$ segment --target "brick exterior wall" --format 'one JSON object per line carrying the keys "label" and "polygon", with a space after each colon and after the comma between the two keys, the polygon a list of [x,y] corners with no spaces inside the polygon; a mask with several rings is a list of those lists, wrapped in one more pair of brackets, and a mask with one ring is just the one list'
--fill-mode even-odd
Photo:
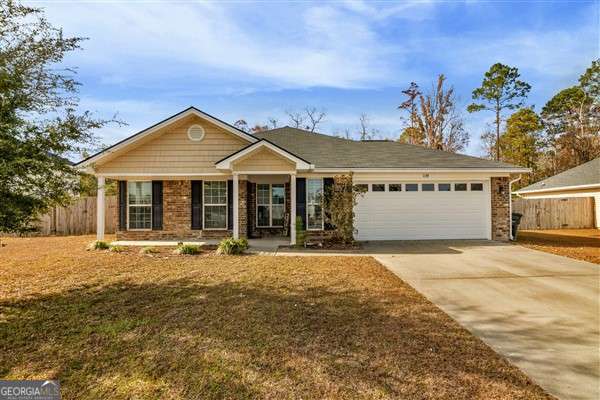
{"label": "brick exterior wall", "polygon": [[[262,228],[256,227],[256,183],[248,182],[248,186],[251,186],[251,190],[249,190],[247,198],[248,206],[248,236],[251,238],[260,238],[267,237],[284,236],[287,227],[279,228]],[[284,183],[285,197],[284,213],[288,216],[288,221],[287,226],[289,226],[289,216],[291,212],[290,183]]]}
{"label": "brick exterior wall", "polygon": [[509,201],[509,177],[493,177],[491,180],[491,210],[492,240],[504,241],[508,241],[510,237],[511,221]]}
{"label": "brick exterior wall", "polygon": [[[191,181],[187,180],[165,180],[163,183],[163,230],[150,230],[138,231],[118,230],[116,233],[117,240],[184,240],[214,238],[220,238],[232,236],[232,230],[191,230]],[[240,237],[245,237],[247,231],[246,224],[247,220],[246,209],[246,180],[240,180],[239,185],[239,215]],[[117,227],[118,225],[118,215],[117,217]]]}
{"label": "brick exterior wall", "polygon": [[[191,230],[191,182],[164,180],[163,185],[163,230],[131,231],[117,230],[116,234],[117,240],[167,240],[219,238],[232,236],[232,230]],[[510,240],[509,180],[508,176],[491,178],[491,212],[492,240],[505,241]],[[247,237],[256,238],[274,236],[283,236],[284,228],[256,228],[256,190],[249,191],[248,185],[256,185],[245,180],[239,180],[239,227],[240,237]],[[289,215],[291,203],[289,183],[285,183],[286,198],[285,207],[285,213]],[[307,236],[330,234],[330,231],[307,231]],[[115,213],[115,226],[118,226],[118,213]]]}
{"label": "brick exterior wall", "polygon": [[239,223],[239,234],[240,238],[248,238],[248,230],[247,228],[248,220],[247,189],[249,182],[245,180],[240,180],[239,183],[238,203],[239,205],[238,217]]}

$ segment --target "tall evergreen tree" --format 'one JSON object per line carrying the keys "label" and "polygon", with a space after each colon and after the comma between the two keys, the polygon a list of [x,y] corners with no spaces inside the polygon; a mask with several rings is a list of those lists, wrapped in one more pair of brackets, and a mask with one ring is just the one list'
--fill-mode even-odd
{"label": "tall evergreen tree", "polygon": [[[480,87],[473,90],[472,97],[475,102],[469,105],[467,109],[470,112],[477,112],[483,110],[493,111],[495,113],[496,143],[500,140],[502,114],[504,110],[513,110],[522,107],[531,87],[528,83],[519,80],[520,75],[517,68],[508,66],[500,63],[496,63],[485,73],[484,78]],[[496,145],[496,160],[500,160],[500,146]]]}

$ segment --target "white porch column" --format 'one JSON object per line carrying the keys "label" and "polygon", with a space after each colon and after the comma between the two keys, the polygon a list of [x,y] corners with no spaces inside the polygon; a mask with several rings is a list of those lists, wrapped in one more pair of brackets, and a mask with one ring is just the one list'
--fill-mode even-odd
{"label": "white porch column", "polygon": [[233,196],[232,194],[233,200],[233,235],[234,239],[239,239],[239,175],[234,173],[233,178]]}
{"label": "white porch column", "polygon": [[97,240],[104,240],[105,226],[105,178],[102,176],[98,176],[97,189]]}
{"label": "white porch column", "polygon": [[290,245],[296,245],[296,175],[291,173],[290,178],[290,198],[291,202],[290,225]]}

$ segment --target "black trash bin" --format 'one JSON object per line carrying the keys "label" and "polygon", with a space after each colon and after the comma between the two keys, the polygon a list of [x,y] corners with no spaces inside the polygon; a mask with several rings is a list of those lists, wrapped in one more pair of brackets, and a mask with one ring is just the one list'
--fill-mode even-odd
{"label": "black trash bin", "polygon": [[520,221],[523,215],[519,213],[512,213],[512,223],[511,227],[512,231],[512,236],[513,240],[517,240],[517,235],[518,227],[520,223]]}

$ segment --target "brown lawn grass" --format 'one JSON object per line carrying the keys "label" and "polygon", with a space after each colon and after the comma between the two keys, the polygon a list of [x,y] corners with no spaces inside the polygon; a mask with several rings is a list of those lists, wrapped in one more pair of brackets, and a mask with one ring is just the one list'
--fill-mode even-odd
{"label": "brown lawn grass", "polygon": [[596,229],[562,229],[558,230],[519,231],[517,238],[518,243],[526,247],[555,254],[599,264],[600,264],[600,230]]}
{"label": "brown lawn grass", "polygon": [[367,257],[317,257],[217,256],[210,254],[195,256],[142,256],[134,252],[120,254],[82,250],[91,237],[64,237],[56,238],[7,239],[8,246],[0,249],[0,379],[60,379],[64,399],[156,399],[200,398],[205,399],[339,399],[357,398],[380,399],[535,399],[550,398],[526,376],[374,260]]}

